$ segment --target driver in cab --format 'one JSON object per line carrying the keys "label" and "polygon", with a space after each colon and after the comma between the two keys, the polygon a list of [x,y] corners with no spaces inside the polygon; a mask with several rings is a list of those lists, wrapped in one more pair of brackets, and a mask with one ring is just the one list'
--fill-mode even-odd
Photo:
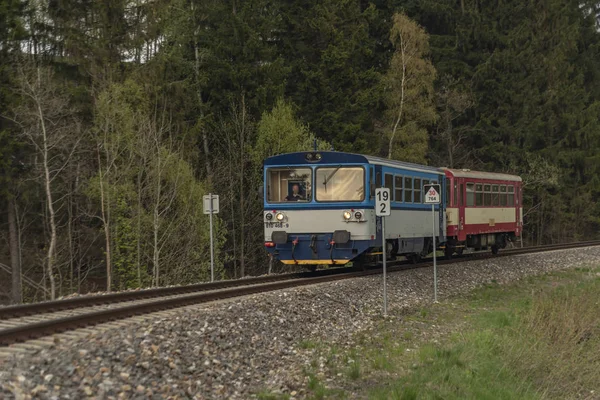
{"label": "driver in cab", "polygon": [[292,193],[285,197],[286,201],[296,201],[305,200],[305,198],[299,193],[299,189],[300,189],[298,184],[294,184],[292,187]]}

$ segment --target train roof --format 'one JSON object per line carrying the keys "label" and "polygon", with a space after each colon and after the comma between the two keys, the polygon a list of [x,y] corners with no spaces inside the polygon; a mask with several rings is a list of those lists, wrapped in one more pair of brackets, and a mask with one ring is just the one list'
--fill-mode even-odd
{"label": "train roof", "polygon": [[398,168],[428,172],[432,173],[443,174],[442,170],[436,167],[427,166],[406,162],[388,159],[378,157],[370,156],[364,156],[370,164],[380,165]]}
{"label": "train roof", "polygon": [[473,171],[469,169],[459,169],[441,168],[450,173],[452,176],[457,177],[479,179],[499,180],[506,181],[511,181],[520,182],[523,180],[519,176],[501,173],[496,173],[477,171]]}
{"label": "train roof", "polygon": [[331,164],[372,164],[431,173],[443,174],[443,170],[438,168],[383,158],[343,152],[327,151],[320,151],[316,152],[303,152],[289,153],[277,155],[265,159],[264,166],[279,165],[296,165],[309,164],[318,165],[320,162],[307,162],[306,155],[310,153],[319,153],[322,157],[322,163]]}

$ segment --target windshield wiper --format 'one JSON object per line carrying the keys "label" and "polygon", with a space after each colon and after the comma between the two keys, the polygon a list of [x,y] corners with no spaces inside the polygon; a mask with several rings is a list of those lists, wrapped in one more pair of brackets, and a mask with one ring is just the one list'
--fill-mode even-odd
{"label": "windshield wiper", "polygon": [[338,171],[342,166],[340,164],[330,175],[325,177],[323,184],[324,186],[325,192],[327,192],[327,184]]}

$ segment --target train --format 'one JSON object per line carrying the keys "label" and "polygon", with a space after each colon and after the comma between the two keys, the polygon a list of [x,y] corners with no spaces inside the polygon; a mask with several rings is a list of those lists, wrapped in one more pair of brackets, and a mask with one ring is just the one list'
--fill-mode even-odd
{"label": "train", "polygon": [[[275,155],[264,160],[264,184],[262,190],[263,201],[264,245],[273,258],[285,264],[296,265],[312,270],[322,267],[353,265],[365,265],[378,256],[394,259],[402,256],[415,263],[434,251],[443,251],[447,258],[462,254],[465,249],[488,250],[495,254],[518,239],[523,231],[522,180],[516,175],[426,166],[365,155],[332,151],[307,151]],[[375,188],[388,187],[391,197],[391,215],[386,217],[385,224],[386,255],[381,254],[382,240],[381,217],[375,216]],[[441,202],[433,206],[424,203],[424,185],[439,184],[441,189]]]}

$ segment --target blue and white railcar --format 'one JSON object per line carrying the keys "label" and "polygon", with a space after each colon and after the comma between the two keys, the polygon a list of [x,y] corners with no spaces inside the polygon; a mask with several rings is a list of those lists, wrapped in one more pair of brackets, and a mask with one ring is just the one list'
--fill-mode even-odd
{"label": "blue and white railcar", "polygon": [[423,203],[423,185],[434,182],[445,185],[444,171],[436,168],[343,152],[314,152],[285,153],[264,160],[264,223],[265,247],[277,259],[286,264],[302,265],[312,269],[320,265],[343,265],[351,261],[358,262],[364,260],[365,256],[381,246],[381,219],[375,216],[374,197],[376,187],[389,187],[392,197],[392,213],[386,220],[386,239],[389,243],[390,256],[403,255],[414,259],[432,251],[432,218],[437,218],[439,230],[436,234],[438,243],[445,241],[444,201],[435,207],[435,215],[432,217],[431,206]]}

